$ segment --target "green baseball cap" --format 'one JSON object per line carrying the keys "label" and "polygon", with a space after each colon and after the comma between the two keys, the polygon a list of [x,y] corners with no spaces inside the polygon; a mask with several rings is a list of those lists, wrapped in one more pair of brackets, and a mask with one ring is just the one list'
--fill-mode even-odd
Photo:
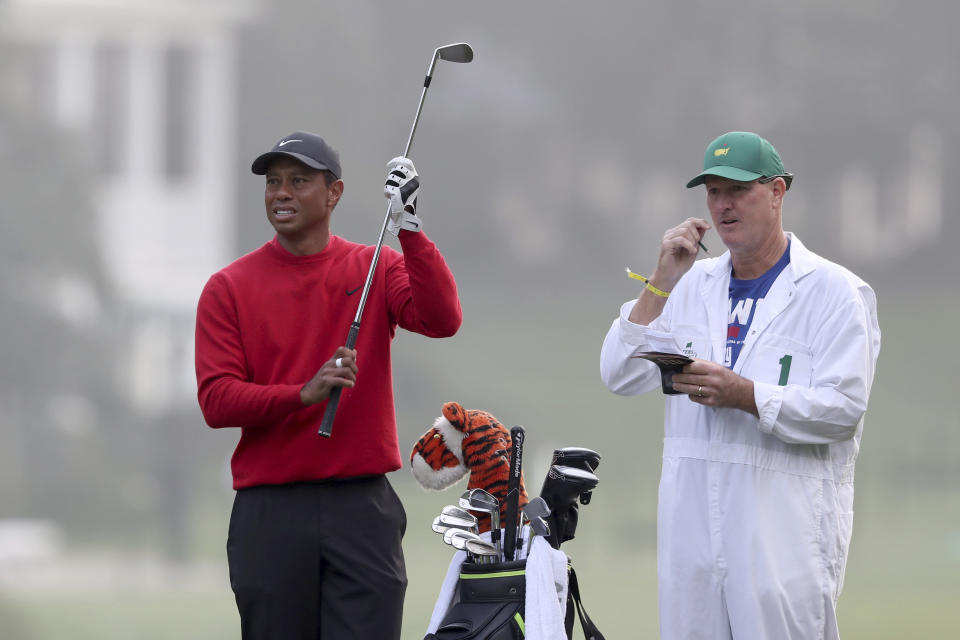
{"label": "green baseball cap", "polygon": [[741,182],[746,182],[766,178],[783,177],[789,190],[793,176],[785,171],[781,158],[772,144],[755,133],[745,132],[729,132],[718,137],[708,146],[704,155],[703,171],[688,182],[686,186],[690,188],[704,183],[706,176],[713,175]]}

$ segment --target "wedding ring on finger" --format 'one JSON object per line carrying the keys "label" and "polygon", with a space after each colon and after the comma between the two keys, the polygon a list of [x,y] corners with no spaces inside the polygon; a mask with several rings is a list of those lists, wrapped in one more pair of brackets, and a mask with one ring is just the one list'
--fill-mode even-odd
{"label": "wedding ring on finger", "polygon": [[703,397],[703,389],[702,385],[698,387],[698,395],[699,397]]}
{"label": "wedding ring on finger", "polygon": [[342,366],[342,357],[338,357],[335,361],[335,365],[337,368],[341,368]]}

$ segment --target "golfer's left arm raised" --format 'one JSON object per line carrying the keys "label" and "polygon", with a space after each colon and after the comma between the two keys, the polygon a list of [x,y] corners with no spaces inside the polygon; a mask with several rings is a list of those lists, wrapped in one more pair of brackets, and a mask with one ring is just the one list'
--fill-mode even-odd
{"label": "golfer's left arm raised", "polygon": [[387,302],[397,324],[403,328],[430,337],[450,337],[456,333],[462,323],[462,313],[454,277],[440,251],[422,230],[422,223],[417,214],[416,202],[420,184],[419,177],[412,162],[405,158],[394,158],[388,165],[388,175],[383,195],[390,201],[390,219],[387,229],[398,236],[404,260],[389,263],[386,268]]}

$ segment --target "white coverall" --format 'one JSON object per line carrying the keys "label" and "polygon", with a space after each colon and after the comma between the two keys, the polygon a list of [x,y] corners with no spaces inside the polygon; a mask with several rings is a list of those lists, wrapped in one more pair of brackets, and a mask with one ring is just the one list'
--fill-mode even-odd
{"label": "white coverall", "polygon": [[[854,467],[880,345],[875,294],[868,284],[847,270],[816,255],[792,235],[790,261],[759,305],[733,372],[754,381],[754,395],[760,418],[738,409],[708,407],[694,403],[685,395],[665,395],[665,432],[658,512],[659,617],[662,639],[810,640],[839,638],[834,607],[840,592],[852,528]],[[723,363],[728,321],[731,259],[728,253],[696,262],[671,293],[661,315],[647,327],[627,320],[635,301],[625,303],[602,343],[601,375],[606,387],[620,395],[634,395],[662,388],[657,365],[631,355],[644,351],[675,352]]]}

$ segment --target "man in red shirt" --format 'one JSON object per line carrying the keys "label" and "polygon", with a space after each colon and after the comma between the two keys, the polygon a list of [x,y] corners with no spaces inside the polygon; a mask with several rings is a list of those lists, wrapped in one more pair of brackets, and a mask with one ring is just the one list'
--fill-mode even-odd
{"label": "man in red shirt", "polygon": [[[406,578],[401,542],[407,521],[403,506],[384,475],[401,467],[393,398],[390,348],[397,326],[430,337],[450,337],[459,329],[462,316],[454,278],[438,249],[422,230],[415,206],[419,179],[410,160],[397,157],[389,163],[386,196],[391,199],[390,231],[398,236],[402,253],[384,245],[369,292],[355,349],[343,347],[375,249],[330,234],[331,215],[344,190],[338,155],[320,136],[297,130],[253,161],[252,173],[266,176],[265,203],[267,218],[276,231],[275,238],[210,277],[197,304],[196,361],[199,403],[206,421],[212,428],[239,427],[242,432],[231,462],[235,495],[227,545],[231,584],[235,594],[244,639],[399,639]],[[325,439],[317,433],[329,395],[335,387],[342,387],[333,436]]]}

